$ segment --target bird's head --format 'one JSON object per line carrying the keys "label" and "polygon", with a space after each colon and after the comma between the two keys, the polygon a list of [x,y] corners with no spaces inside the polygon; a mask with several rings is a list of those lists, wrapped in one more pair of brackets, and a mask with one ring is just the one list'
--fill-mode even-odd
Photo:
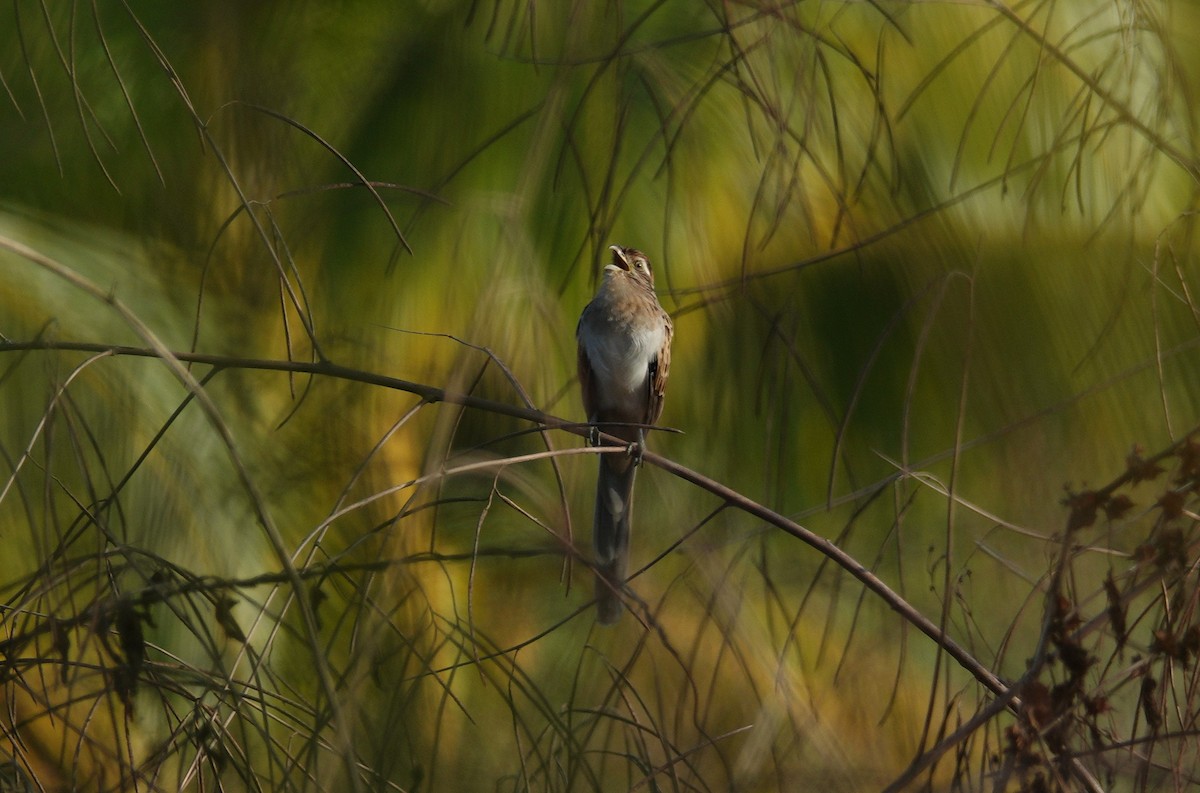
{"label": "bird's head", "polygon": [[614,245],[609,247],[612,252],[612,263],[605,268],[610,274],[625,273],[653,289],[654,280],[652,270],[646,255],[637,249]]}

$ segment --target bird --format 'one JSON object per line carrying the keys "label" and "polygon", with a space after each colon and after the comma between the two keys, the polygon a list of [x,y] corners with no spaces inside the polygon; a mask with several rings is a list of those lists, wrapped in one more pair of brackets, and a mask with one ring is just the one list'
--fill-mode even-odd
{"label": "bird", "polygon": [[645,448],[645,427],[656,423],[662,414],[664,395],[670,369],[671,347],[674,332],[672,320],[656,298],[652,268],[646,255],[637,249],[612,245],[612,262],[604,267],[603,279],[594,297],[583,310],[577,324],[578,370],[584,408],[590,428],[589,439],[596,444],[599,429],[628,443],[628,455],[600,454],[593,531],[596,571],[595,590],[598,622],[605,625],[617,622],[623,610],[620,592],[626,576],[631,530],[632,495],[635,476]]}

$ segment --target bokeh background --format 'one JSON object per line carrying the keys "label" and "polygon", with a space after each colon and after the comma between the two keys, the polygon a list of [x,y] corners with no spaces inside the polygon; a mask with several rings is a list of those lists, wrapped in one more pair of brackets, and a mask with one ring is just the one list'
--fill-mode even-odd
{"label": "bokeh background", "polygon": [[[5,780],[48,790],[865,790],[882,788],[989,701],[981,685],[816,550],[650,464],[639,476],[628,615],[609,630],[594,625],[588,564],[595,461],[577,436],[494,411],[433,401],[375,376],[392,377],[581,421],[572,331],[614,242],[646,250],[677,331],[665,412],[651,448],[836,541],[1005,680],[1017,680],[1036,651],[1047,583],[1068,517],[1063,498],[1119,477],[1135,444],[1147,455],[1187,437],[1200,420],[1196,218],[1200,173],[1200,9],[1190,2],[802,3],[639,2],[16,3],[0,13],[0,717]],[[1151,740],[1136,680],[1156,648],[1155,621],[1130,618],[1130,631],[1088,680],[1114,704],[1081,743],[1098,779],[1122,789],[1184,789],[1195,782],[1190,656],[1175,657],[1179,745]],[[1104,578],[1141,593],[1137,550],[1161,523],[1153,484],[1130,487],[1132,509],[1101,517],[1073,542],[1068,585],[1084,619],[1105,614]],[[1087,785],[1017,753],[1002,714],[915,779],[930,789]],[[157,351],[157,358],[110,354],[113,344]]]}

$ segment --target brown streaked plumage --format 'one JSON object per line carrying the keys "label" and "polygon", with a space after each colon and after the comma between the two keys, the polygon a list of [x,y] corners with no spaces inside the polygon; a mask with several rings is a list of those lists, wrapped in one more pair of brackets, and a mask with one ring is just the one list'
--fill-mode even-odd
{"label": "brown streaked plumage", "polygon": [[579,375],[587,421],[606,433],[636,445],[633,455],[606,454],[600,457],[593,538],[597,559],[596,597],[599,622],[610,625],[619,618],[622,608],[619,593],[625,579],[631,530],[630,517],[636,465],[645,443],[644,428],[630,425],[652,425],[662,414],[664,393],[669,373],[673,323],[655,296],[653,274],[647,257],[636,249],[612,246],[613,262],[605,267],[604,279],[595,297],[583,310],[577,328]]}

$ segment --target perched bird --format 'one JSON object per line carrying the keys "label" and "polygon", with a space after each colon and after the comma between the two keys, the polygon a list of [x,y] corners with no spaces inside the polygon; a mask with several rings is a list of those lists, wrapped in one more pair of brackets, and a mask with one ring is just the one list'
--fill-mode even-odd
{"label": "perched bird", "polygon": [[635,249],[612,245],[612,263],[606,266],[600,288],[581,314],[577,327],[578,369],[587,420],[594,428],[629,442],[630,455],[600,454],[593,534],[597,563],[596,589],[598,620],[603,624],[615,623],[623,609],[619,594],[626,575],[631,527],[632,488],[646,439],[643,426],[656,423],[662,413],[664,393],[669,372],[673,322],[656,297],[652,269],[645,254]]}

